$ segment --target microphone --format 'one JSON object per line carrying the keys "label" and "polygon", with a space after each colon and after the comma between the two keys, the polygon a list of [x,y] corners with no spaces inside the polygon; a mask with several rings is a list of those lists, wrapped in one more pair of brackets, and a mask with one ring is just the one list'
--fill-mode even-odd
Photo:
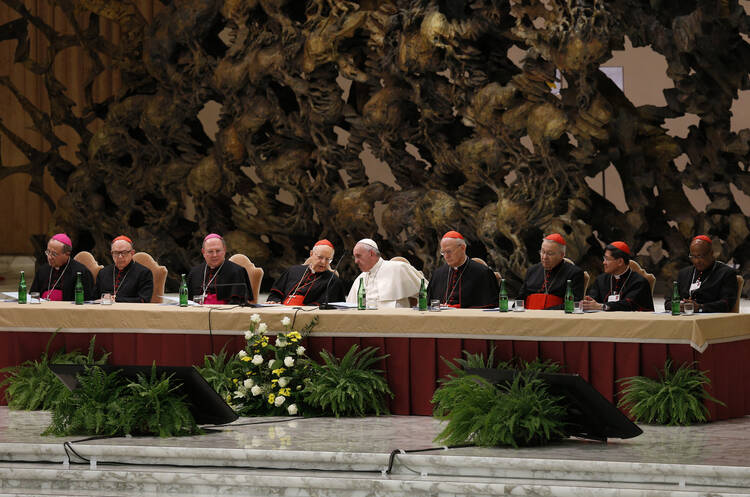
{"label": "microphone", "polygon": [[336,309],[337,307],[328,303],[328,296],[331,283],[336,276],[336,272],[343,259],[346,257],[346,253],[344,253],[339,260],[335,266],[333,270],[326,287],[324,295],[323,303],[317,307],[321,310],[329,310]]}

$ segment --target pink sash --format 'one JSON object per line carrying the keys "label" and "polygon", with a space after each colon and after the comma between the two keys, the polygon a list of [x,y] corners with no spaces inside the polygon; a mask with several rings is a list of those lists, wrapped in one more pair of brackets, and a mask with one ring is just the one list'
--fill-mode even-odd
{"label": "pink sash", "polygon": [[46,291],[42,293],[42,297],[43,299],[47,299],[51,301],[62,301],[63,299],[63,294],[62,290],[56,289],[54,289],[50,291]]}
{"label": "pink sash", "polygon": [[218,299],[216,294],[214,293],[209,293],[205,295],[204,304],[207,305],[221,305],[226,304],[226,301]]}

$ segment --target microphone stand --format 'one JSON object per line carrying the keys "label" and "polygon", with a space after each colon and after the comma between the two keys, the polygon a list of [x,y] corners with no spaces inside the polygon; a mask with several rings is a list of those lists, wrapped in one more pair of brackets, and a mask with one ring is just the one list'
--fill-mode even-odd
{"label": "microphone stand", "polygon": [[317,307],[321,310],[330,310],[337,309],[337,307],[328,303],[328,297],[330,286],[333,280],[336,276],[336,272],[343,259],[346,257],[346,253],[344,253],[339,260],[333,270],[328,282],[325,290],[324,299],[323,303]]}

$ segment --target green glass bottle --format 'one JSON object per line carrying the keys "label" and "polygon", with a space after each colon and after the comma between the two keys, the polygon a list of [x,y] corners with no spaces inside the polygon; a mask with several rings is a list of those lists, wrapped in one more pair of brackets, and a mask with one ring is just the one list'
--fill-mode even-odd
{"label": "green glass bottle", "polygon": [[673,289],[671,303],[671,314],[674,316],[680,316],[680,299],[679,286],[677,281],[673,281]]}
{"label": "green glass bottle", "polygon": [[499,312],[508,312],[508,296],[505,284],[505,279],[501,279],[500,289],[499,296]]}
{"label": "green glass bottle", "polygon": [[357,306],[358,310],[366,310],[366,292],[363,279],[360,279],[360,281],[357,293]]}
{"label": "green glass bottle", "polygon": [[25,276],[24,271],[20,271],[20,277],[18,289],[18,304],[27,304],[27,288],[25,280]]}
{"label": "green glass bottle", "polygon": [[420,311],[426,311],[428,306],[427,291],[424,278],[422,278],[419,293],[418,303],[418,307]]}
{"label": "green glass bottle", "polygon": [[81,272],[76,272],[76,281],[74,289],[75,299],[75,305],[83,305],[84,301],[84,290],[83,285],[81,279]]}
{"label": "green glass bottle", "polygon": [[572,284],[571,280],[567,280],[565,293],[564,298],[564,312],[567,314],[572,314],[574,311],[574,297],[572,289]]}
{"label": "green glass bottle", "polygon": [[185,278],[185,274],[181,274],[181,281],[179,289],[179,305],[182,307],[188,307],[188,289]]}

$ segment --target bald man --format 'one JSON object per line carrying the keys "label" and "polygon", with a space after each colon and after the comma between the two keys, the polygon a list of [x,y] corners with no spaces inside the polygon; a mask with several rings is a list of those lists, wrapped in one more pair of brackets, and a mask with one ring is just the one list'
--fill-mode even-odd
{"label": "bald man", "polygon": [[116,302],[145,303],[151,302],[153,290],[153,274],[149,269],[133,260],[135,252],[132,240],[128,236],[120,235],[111,242],[111,253],[113,264],[106,266],[99,272],[96,283],[96,290],[95,297],[99,297],[105,293],[111,294]]}
{"label": "bald man", "polygon": [[[677,279],[681,302],[680,307],[683,311],[684,302],[692,302],[696,312],[710,313],[717,312],[731,312],[736,302],[738,288],[737,285],[736,272],[726,264],[716,261],[714,257],[712,241],[707,235],[697,235],[691,242],[689,248],[689,255],[692,265],[684,268],[679,271]],[[671,290],[665,299],[665,310],[671,310]]]}
{"label": "bald man", "polygon": [[343,284],[330,268],[330,264],[334,256],[334,246],[329,240],[324,239],[315,243],[310,252],[310,264],[291,266],[275,281],[270,291],[267,302],[272,303],[281,303],[288,306],[303,305],[319,305],[324,302],[341,302],[344,298],[344,289]]}
{"label": "bald man", "polygon": [[379,308],[411,307],[410,298],[416,299],[423,279],[423,274],[408,263],[397,261],[387,261],[382,258],[376,242],[371,239],[362,239],[354,246],[353,253],[355,262],[362,272],[355,280],[346,299],[350,303],[357,303],[357,297],[360,281],[364,281],[365,289],[368,300],[375,299]]}
{"label": "bald man", "polygon": [[196,296],[203,296],[205,304],[227,304],[231,303],[244,304],[253,297],[252,290],[248,274],[245,268],[226,259],[226,243],[222,236],[212,232],[204,238],[201,251],[205,262],[191,268],[187,276],[188,298],[192,299]]}
{"label": "bald man", "polygon": [[461,308],[488,308],[497,307],[499,292],[497,279],[493,271],[483,264],[474,261],[467,257],[466,253],[467,245],[463,236],[455,231],[449,231],[441,238],[440,247],[445,263],[434,272],[427,290],[429,300],[439,300],[442,305]]}

